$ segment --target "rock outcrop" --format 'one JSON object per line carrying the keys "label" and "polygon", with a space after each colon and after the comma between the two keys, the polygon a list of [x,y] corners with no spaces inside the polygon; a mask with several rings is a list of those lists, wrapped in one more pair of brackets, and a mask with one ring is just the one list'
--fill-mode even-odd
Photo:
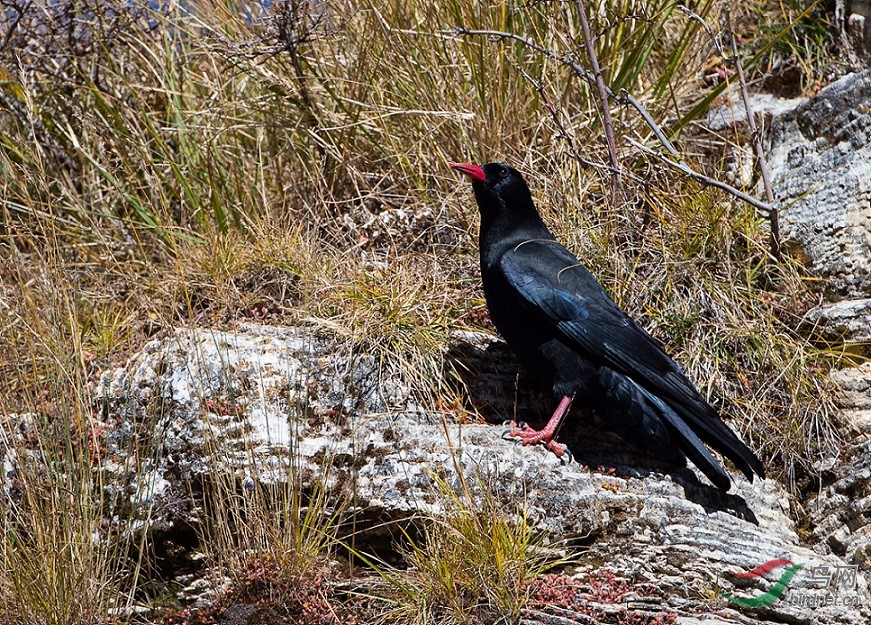
{"label": "rock outcrop", "polygon": [[845,76],[789,112],[775,117],[767,134],[769,164],[776,198],[781,209],[781,225],[784,238],[798,243],[807,255],[812,272],[826,279],[832,292],[840,297],[859,298],[871,295],[871,71]]}
{"label": "rock outcrop", "polygon": [[[807,543],[793,519],[796,502],[772,479],[751,484],[738,475],[733,493],[721,494],[691,468],[674,468],[631,452],[618,440],[588,424],[563,432],[577,462],[564,464],[543,448],[521,447],[500,438],[501,427],[493,424],[458,424],[445,416],[426,412],[416,405],[407,389],[380,379],[375,364],[306,329],[246,325],[234,331],[179,330],[171,337],[151,343],[123,368],[105,372],[96,391],[104,412],[120,422],[114,438],[116,466],[124,466],[125,437],[149,422],[165,448],[145,469],[155,487],[133,499],[155,503],[154,515],[168,525],[188,522],[175,503],[217,472],[232,473],[243,487],[286,478],[290,456],[310,481],[320,479],[328,457],[332,489],[352,488],[361,523],[400,520],[416,512],[440,513],[436,478],[456,487],[462,477],[475,494],[488,490],[507,505],[524,505],[536,527],[552,542],[584,544],[583,560],[657,587],[669,608],[681,612],[684,623],[709,622],[716,614],[731,622],[866,623],[871,616],[864,558],[854,586],[821,588],[832,572],[850,570],[857,554],[866,554],[866,542],[844,543],[843,534],[854,520],[850,513],[838,515],[848,483],[833,490],[825,529]],[[727,603],[717,591],[752,597],[768,590],[782,571],[774,571],[736,589],[732,575],[782,557],[803,565],[781,599],[764,608],[746,609]],[[498,340],[488,345],[479,339],[478,347],[464,342],[461,357],[474,360],[467,369],[485,372],[505,368]],[[840,604],[825,604],[835,590],[841,590]],[[129,487],[142,489],[143,480],[131,478]]]}
{"label": "rock outcrop", "polygon": [[[781,232],[787,245],[797,245],[802,251],[811,272],[826,281],[828,301],[809,312],[804,319],[808,330],[861,356],[871,340],[871,240],[871,71],[844,77],[784,112],[783,105],[791,102],[775,99],[777,107],[768,105],[769,99],[754,100],[764,104],[762,116],[771,121],[766,135],[767,156],[781,217]],[[842,421],[847,424],[842,457],[819,462],[820,488],[816,496],[798,506],[806,516],[810,535],[804,537],[815,552],[832,554],[859,571],[871,571],[871,511],[871,467],[868,462],[871,427],[871,367],[868,363],[831,372],[832,380],[841,388]],[[742,117],[715,111],[708,117],[711,128],[744,124]]]}

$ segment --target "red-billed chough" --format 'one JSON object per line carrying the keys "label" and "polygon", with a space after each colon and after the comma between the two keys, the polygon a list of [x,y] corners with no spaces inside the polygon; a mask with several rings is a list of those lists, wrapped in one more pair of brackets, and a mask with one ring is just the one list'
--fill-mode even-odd
{"label": "red-billed chough", "polygon": [[761,461],[727,426],[656,340],[617,306],[592,274],[566,248],[559,244],[540,218],[525,180],[518,171],[502,163],[484,164],[457,163],[450,166],[471,178],[481,218],[479,246],[483,287],[491,320],[533,378],[549,386],[560,401],[548,424],[540,432],[525,425],[509,432],[526,444],[543,442],[560,457],[566,448],[552,439],[575,398],[588,403],[611,429],[627,441],[671,461],[685,462],[688,457],[719,489],[728,490],[731,480],[705,444],[725,455],[752,481],[754,473],[765,478]]}

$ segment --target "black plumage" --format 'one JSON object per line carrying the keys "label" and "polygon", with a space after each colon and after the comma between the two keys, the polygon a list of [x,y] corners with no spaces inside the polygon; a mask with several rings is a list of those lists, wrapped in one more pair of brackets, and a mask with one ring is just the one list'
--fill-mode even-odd
{"label": "black plumage", "polygon": [[518,171],[499,162],[480,166],[465,163],[450,165],[470,177],[481,216],[479,247],[483,287],[492,322],[533,377],[550,387],[561,402],[545,430],[517,429],[511,432],[525,443],[544,442],[560,456],[564,448],[552,440],[574,397],[595,409],[607,426],[629,442],[674,462],[690,459],[719,489],[728,490],[731,480],[704,444],[727,456],[752,482],[754,473],[764,478],[764,469],[758,458],[729,428],[655,339],[618,307],[593,275],[551,234],[536,210],[528,186]]}

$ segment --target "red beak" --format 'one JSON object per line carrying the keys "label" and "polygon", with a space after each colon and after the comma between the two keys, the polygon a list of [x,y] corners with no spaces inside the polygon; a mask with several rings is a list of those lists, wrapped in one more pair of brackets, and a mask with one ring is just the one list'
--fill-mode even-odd
{"label": "red beak", "polygon": [[468,176],[473,180],[484,182],[486,178],[486,175],[484,171],[480,166],[470,163],[449,163],[450,168],[457,170]]}

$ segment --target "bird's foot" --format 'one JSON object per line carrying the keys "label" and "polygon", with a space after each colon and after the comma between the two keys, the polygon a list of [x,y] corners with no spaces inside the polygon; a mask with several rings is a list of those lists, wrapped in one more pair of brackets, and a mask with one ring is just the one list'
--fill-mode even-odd
{"label": "bird's foot", "polygon": [[505,439],[511,439],[522,445],[529,445],[541,443],[554,453],[557,457],[566,462],[570,462],[572,457],[566,445],[556,442],[553,438],[555,433],[546,427],[541,430],[536,430],[524,422],[516,424],[512,421],[503,424],[514,427],[505,431],[502,436]]}

